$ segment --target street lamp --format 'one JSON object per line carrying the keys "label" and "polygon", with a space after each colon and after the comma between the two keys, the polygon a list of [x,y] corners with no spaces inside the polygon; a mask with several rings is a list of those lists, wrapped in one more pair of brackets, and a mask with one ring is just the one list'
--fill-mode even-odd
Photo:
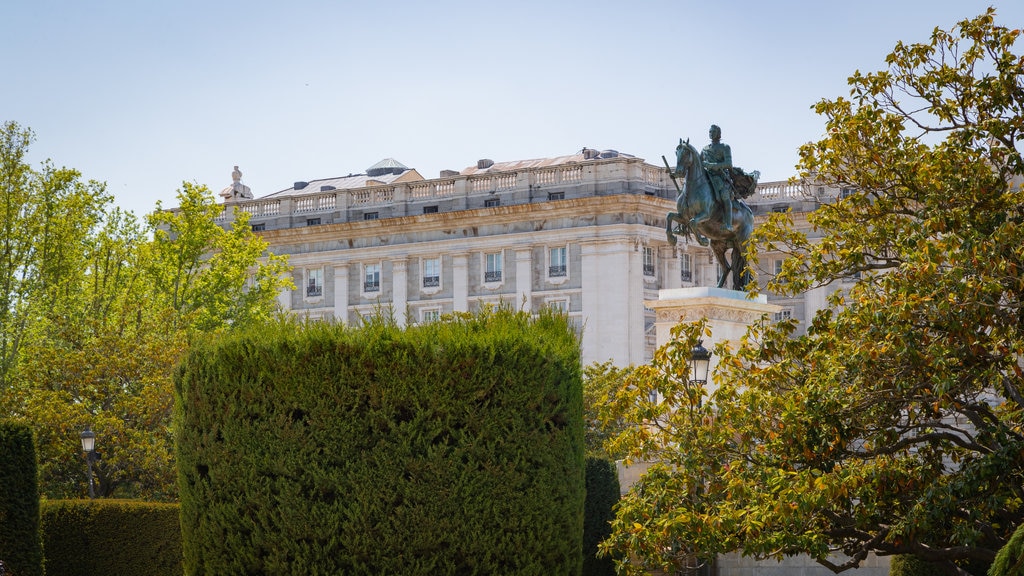
{"label": "street lamp", "polygon": [[[698,340],[697,344],[691,350],[690,366],[691,370],[690,375],[690,381],[691,389],[699,390],[702,397],[707,380],[710,364],[710,360],[712,353],[702,346],[702,340]],[[697,400],[697,405],[700,406],[701,400],[699,396]]]}
{"label": "street lamp", "polygon": [[95,434],[88,425],[85,430],[80,435],[81,442],[83,451],[86,452],[86,457],[88,469],[88,491],[90,499],[95,499],[94,485],[92,467],[93,462],[99,459],[99,455],[95,450]]}

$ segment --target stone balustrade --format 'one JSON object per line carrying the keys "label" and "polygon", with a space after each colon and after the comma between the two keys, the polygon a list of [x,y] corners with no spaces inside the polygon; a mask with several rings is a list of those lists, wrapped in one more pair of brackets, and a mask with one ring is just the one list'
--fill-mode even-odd
{"label": "stone balustrade", "polygon": [[[664,168],[646,163],[639,158],[619,157],[551,166],[520,168],[513,172],[478,173],[405,183],[375,184],[360,188],[323,191],[319,193],[284,195],[227,204],[249,213],[253,222],[277,222],[267,228],[292,227],[290,217],[301,217],[300,224],[306,223],[305,217],[312,214],[336,214],[323,223],[362,219],[361,210],[381,210],[379,217],[415,215],[421,213],[418,205],[449,202],[441,211],[457,210],[484,206],[484,201],[472,199],[501,197],[500,205],[504,206],[549,200],[553,191],[558,198],[570,199],[608,193],[639,193],[673,200],[677,193]],[[815,196],[822,196],[820,187],[817,194],[812,194],[812,187],[803,182],[794,183],[780,181],[760,183],[753,195],[745,200],[750,204],[808,200]],[[215,220],[223,225],[233,220],[233,210],[227,209]],[[835,196],[830,188],[824,196]]]}

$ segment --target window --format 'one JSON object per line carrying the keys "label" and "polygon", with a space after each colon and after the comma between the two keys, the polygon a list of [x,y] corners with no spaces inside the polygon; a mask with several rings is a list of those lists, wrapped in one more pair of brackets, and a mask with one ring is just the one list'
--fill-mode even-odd
{"label": "window", "polygon": [[569,313],[569,303],[567,299],[561,298],[563,299],[551,299],[546,301],[546,305],[551,309],[558,312],[565,314]]}
{"label": "window", "polygon": [[259,223],[255,224],[252,224],[251,228],[253,232],[260,232],[265,231],[266,227],[266,223]]}
{"label": "window", "polygon": [[484,206],[487,207],[495,207],[500,206],[500,199],[498,198],[490,198],[485,200]]}
{"label": "window", "polygon": [[549,249],[549,268],[548,273],[549,277],[567,277],[567,251],[566,247],[562,246]]}
{"label": "window", "polygon": [[431,214],[438,213],[438,208],[440,208],[436,205],[432,205],[430,206],[424,206],[423,209],[423,214]]}
{"label": "window", "polygon": [[315,297],[319,297],[323,295],[323,268],[316,268],[314,269],[308,269],[306,272],[307,279],[306,284],[306,297],[312,298]]}
{"label": "window", "polygon": [[435,322],[439,321],[440,317],[440,308],[428,308],[426,309],[422,309],[420,313],[420,317],[421,323],[428,323]]}
{"label": "window", "polygon": [[502,253],[499,252],[485,254],[485,266],[484,281],[489,283],[492,282],[501,282],[502,278]]}
{"label": "window", "polygon": [[655,276],[655,262],[654,249],[651,247],[643,247],[643,274],[646,276]]}
{"label": "window", "polygon": [[690,253],[682,253],[680,261],[680,270],[681,280],[687,282],[692,282],[693,278],[692,265],[692,259]]}
{"label": "window", "polygon": [[379,219],[379,212],[366,212],[363,216],[364,220],[375,220]]}
{"label": "window", "polygon": [[841,188],[839,196],[839,198],[843,199],[853,195],[854,193],[854,189],[852,188]]}
{"label": "window", "polygon": [[781,274],[784,260],[783,258],[776,258],[773,262],[773,274],[776,275]]}
{"label": "window", "polygon": [[792,316],[792,308],[784,308],[778,312],[774,313],[773,317],[776,322],[785,320],[789,320]]}
{"label": "window", "polygon": [[321,224],[321,219],[319,218],[310,218],[306,220],[306,225],[309,226],[316,226]]}
{"label": "window", "polygon": [[368,264],[364,265],[364,271],[363,292],[380,292],[380,278],[381,266],[378,262],[374,264]]}
{"label": "window", "polygon": [[440,258],[426,258],[422,260],[422,287],[427,288],[435,288],[440,287],[440,274],[441,262]]}
{"label": "window", "polygon": [[548,192],[548,201],[557,200],[563,200],[565,196],[564,191],[560,192]]}

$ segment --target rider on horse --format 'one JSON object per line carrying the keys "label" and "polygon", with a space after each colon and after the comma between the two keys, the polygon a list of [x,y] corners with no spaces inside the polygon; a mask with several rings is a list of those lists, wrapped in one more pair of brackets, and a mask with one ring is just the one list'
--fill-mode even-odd
{"label": "rider on horse", "polygon": [[731,149],[727,144],[721,143],[721,130],[719,126],[713,124],[708,132],[712,142],[701,151],[701,158],[703,165],[707,172],[716,201],[721,209],[724,229],[728,231],[732,229],[732,191],[733,185],[731,177],[732,162]]}

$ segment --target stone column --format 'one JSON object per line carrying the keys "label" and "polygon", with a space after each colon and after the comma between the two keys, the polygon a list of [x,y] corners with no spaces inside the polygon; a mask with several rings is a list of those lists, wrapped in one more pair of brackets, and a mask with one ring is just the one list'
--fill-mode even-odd
{"label": "stone column", "polygon": [[619,237],[606,240],[581,242],[581,285],[582,313],[584,325],[582,347],[584,363],[610,361],[619,366],[642,363],[644,359],[644,324],[642,255],[639,250],[639,245],[631,239]]}
{"label": "stone column", "polygon": [[659,262],[663,263],[663,285],[665,289],[673,289],[682,287],[681,278],[681,266],[678,251],[675,247],[667,246],[659,249]]}
{"label": "stone column", "polygon": [[453,311],[458,312],[468,312],[468,255],[464,253],[452,255],[452,271]]}
{"label": "stone column", "polygon": [[334,276],[334,310],[333,315],[335,321],[344,324],[348,323],[349,283],[349,267],[346,263],[333,266]]}
{"label": "stone column", "polygon": [[516,274],[516,300],[514,304],[516,309],[521,309],[528,312],[532,311],[532,248],[520,248],[515,250]]}
{"label": "stone column", "polygon": [[[294,290],[287,288],[283,288],[279,293],[277,297],[278,304],[282,310],[287,311],[292,310],[292,297]],[[295,283],[294,272],[286,272],[281,275],[282,278],[286,280],[291,280]],[[301,278],[298,284],[301,286]]]}
{"label": "stone column", "polygon": [[391,264],[392,268],[392,303],[394,318],[400,328],[406,326],[406,320],[408,301],[408,261],[404,258],[392,260]]}

